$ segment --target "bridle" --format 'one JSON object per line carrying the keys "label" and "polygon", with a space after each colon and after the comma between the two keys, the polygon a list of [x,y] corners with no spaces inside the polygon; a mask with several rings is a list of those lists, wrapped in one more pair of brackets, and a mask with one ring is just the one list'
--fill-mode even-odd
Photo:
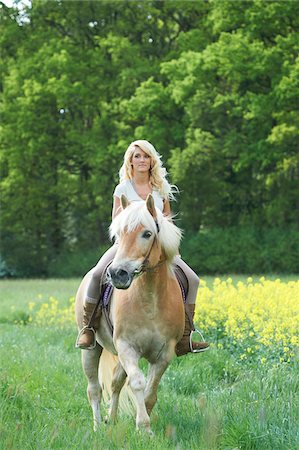
{"label": "bridle", "polygon": [[[163,264],[166,260],[167,259],[164,259],[160,261],[154,266],[149,266],[149,258],[157,238],[156,234],[151,245],[151,246],[142,263],[140,267],[133,272],[135,277],[140,275],[144,273],[153,271],[158,267]],[[157,235],[158,235],[160,231],[160,227],[156,219],[154,219],[157,231]]]}

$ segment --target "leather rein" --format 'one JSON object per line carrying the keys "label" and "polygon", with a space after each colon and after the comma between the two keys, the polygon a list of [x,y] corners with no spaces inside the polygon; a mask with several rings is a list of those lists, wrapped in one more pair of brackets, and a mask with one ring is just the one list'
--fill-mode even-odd
{"label": "leather rein", "polygon": [[160,227],[156,219],[154,219],[157,231],[157,236],[156,234],[154,238],[151,246],[140,267],[140,268],[135,270],[134,273],[135,276],[138,276],[144,273],[148,272],[153,271],[158,267],[163,264],[166,260],[167,259],[164,259],[160,261],[154,266],[149,266],[149,258],[158,235],[160,231]]}

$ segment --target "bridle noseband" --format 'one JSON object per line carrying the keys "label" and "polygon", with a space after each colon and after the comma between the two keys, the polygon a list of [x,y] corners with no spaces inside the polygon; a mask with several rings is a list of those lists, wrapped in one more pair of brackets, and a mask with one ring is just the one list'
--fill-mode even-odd
{"label": "bridle noseband", "polygon": [[[154,271],[154,270],[166,261],[165,259],[161,261],[160,261],[154,266],[149,267],[149,258],[155,242],[157,238],[156,234],[151,245],[151,246],[141,265],[139,269],[137,269],[133,272],[135,276],[138,276],[146,272]],[[154,219],[157,231],[158,235],[160,231],[160,227],[156,219]]]}

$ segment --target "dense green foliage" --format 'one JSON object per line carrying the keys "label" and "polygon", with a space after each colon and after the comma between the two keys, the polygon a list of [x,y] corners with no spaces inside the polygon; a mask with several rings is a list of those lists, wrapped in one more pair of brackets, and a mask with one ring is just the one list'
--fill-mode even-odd
{"label": "dense green foliage", "polygon": [[[265,235],[272,226],[291,232],[298,222],[299,156],[298,151],[299,61],[298,57],[299,3],[292,1],[266,1],[258,0],[238,2],[213,0],[205,1],[55,1],[33,0],[32,7],[19,10],[3,6],[1,41],[2,50],[3,134],[1,155],[2,251],[6,266],[19,275],[46,275],[55,273],[55,264],[69,254],[80,255],[92,247],[99,256],[99,248],[107,243],[107,228],[110,220],[112,195],[124,151],[132,140],[139,138],[150,140],[162,154],[171,176],[171,181],[179,186],[181,194],[173,208],[180,211],[180,224],[189,233],[215,236],[214,228],[249,226]],[[233,266],[224,264],[225,257],[217,267],[198,266],[199,270],[228,271]],[[257,253],[256,270],[261,271],[264,266]],[[239,251],[248,248],[250,240]],[[288,270],[288,265],[276,269]],[[287,254],[288,246],[281,252]]]}
{"label": "dense green foliage", "polygon": [[297,227],[285,229],[283,228],[257,229],[256,227],[244,226],[237,227],[217,228],[187,236],[183,241],[182,248],[182,254],[194,270],[198,273],[215,273],[213,274],[230,273],[256,274],[263,273],[296,273],[298,269],[299,241],[299,231]]}

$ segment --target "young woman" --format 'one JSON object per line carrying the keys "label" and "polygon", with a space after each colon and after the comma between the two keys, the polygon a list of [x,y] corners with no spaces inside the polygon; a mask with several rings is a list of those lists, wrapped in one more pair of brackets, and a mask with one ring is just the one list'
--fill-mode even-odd
{"label": "young woman", "polygon": [[[166,179],[166,170],[162,165],[161,158],[152,144],[145,140],[137,140],[130,144],[124,156],[124,162],[119,172],[120,180],[120,184],[116,186],[113,197],[113,201],[112,220],[120,211],[120,200],[121,194],[125,194],[129,201],[140,201],[145,200],[148,194],[152,194],[155,202],[155,206],[161,210],[165,215],[170,215],[170,206],[169,201],[174,198],[172,188]],[[77,340],[76,346],[83,349],[91,349],[94,339],[94,332],[87,326],[97,304],[99,299],[100,289],[100,285],[105,269],[114,258],[117,248],[117,244],[114,244],[101,258],[92,271],[92,275],[91,280],[87,289],[87,293],[84,304],[84,313],[83,328],[79,333]],[[193,321],[196,297],[199,284],[199,279],[190,267],[177,255],[174,260],[174,264],[178,265],[183,271],[188,279],[189,287],[188,295],[186,301],[188,305],[189,314]],[[190,317],[185,312],[185,329],[183,337],[177,345],[176,350],[177,355],[180,356],[191,351],[189,339],[191,331]],[[192,346],[195,351],[203,351],[208,348],[209,344],[205,342],[193,342]]]}

